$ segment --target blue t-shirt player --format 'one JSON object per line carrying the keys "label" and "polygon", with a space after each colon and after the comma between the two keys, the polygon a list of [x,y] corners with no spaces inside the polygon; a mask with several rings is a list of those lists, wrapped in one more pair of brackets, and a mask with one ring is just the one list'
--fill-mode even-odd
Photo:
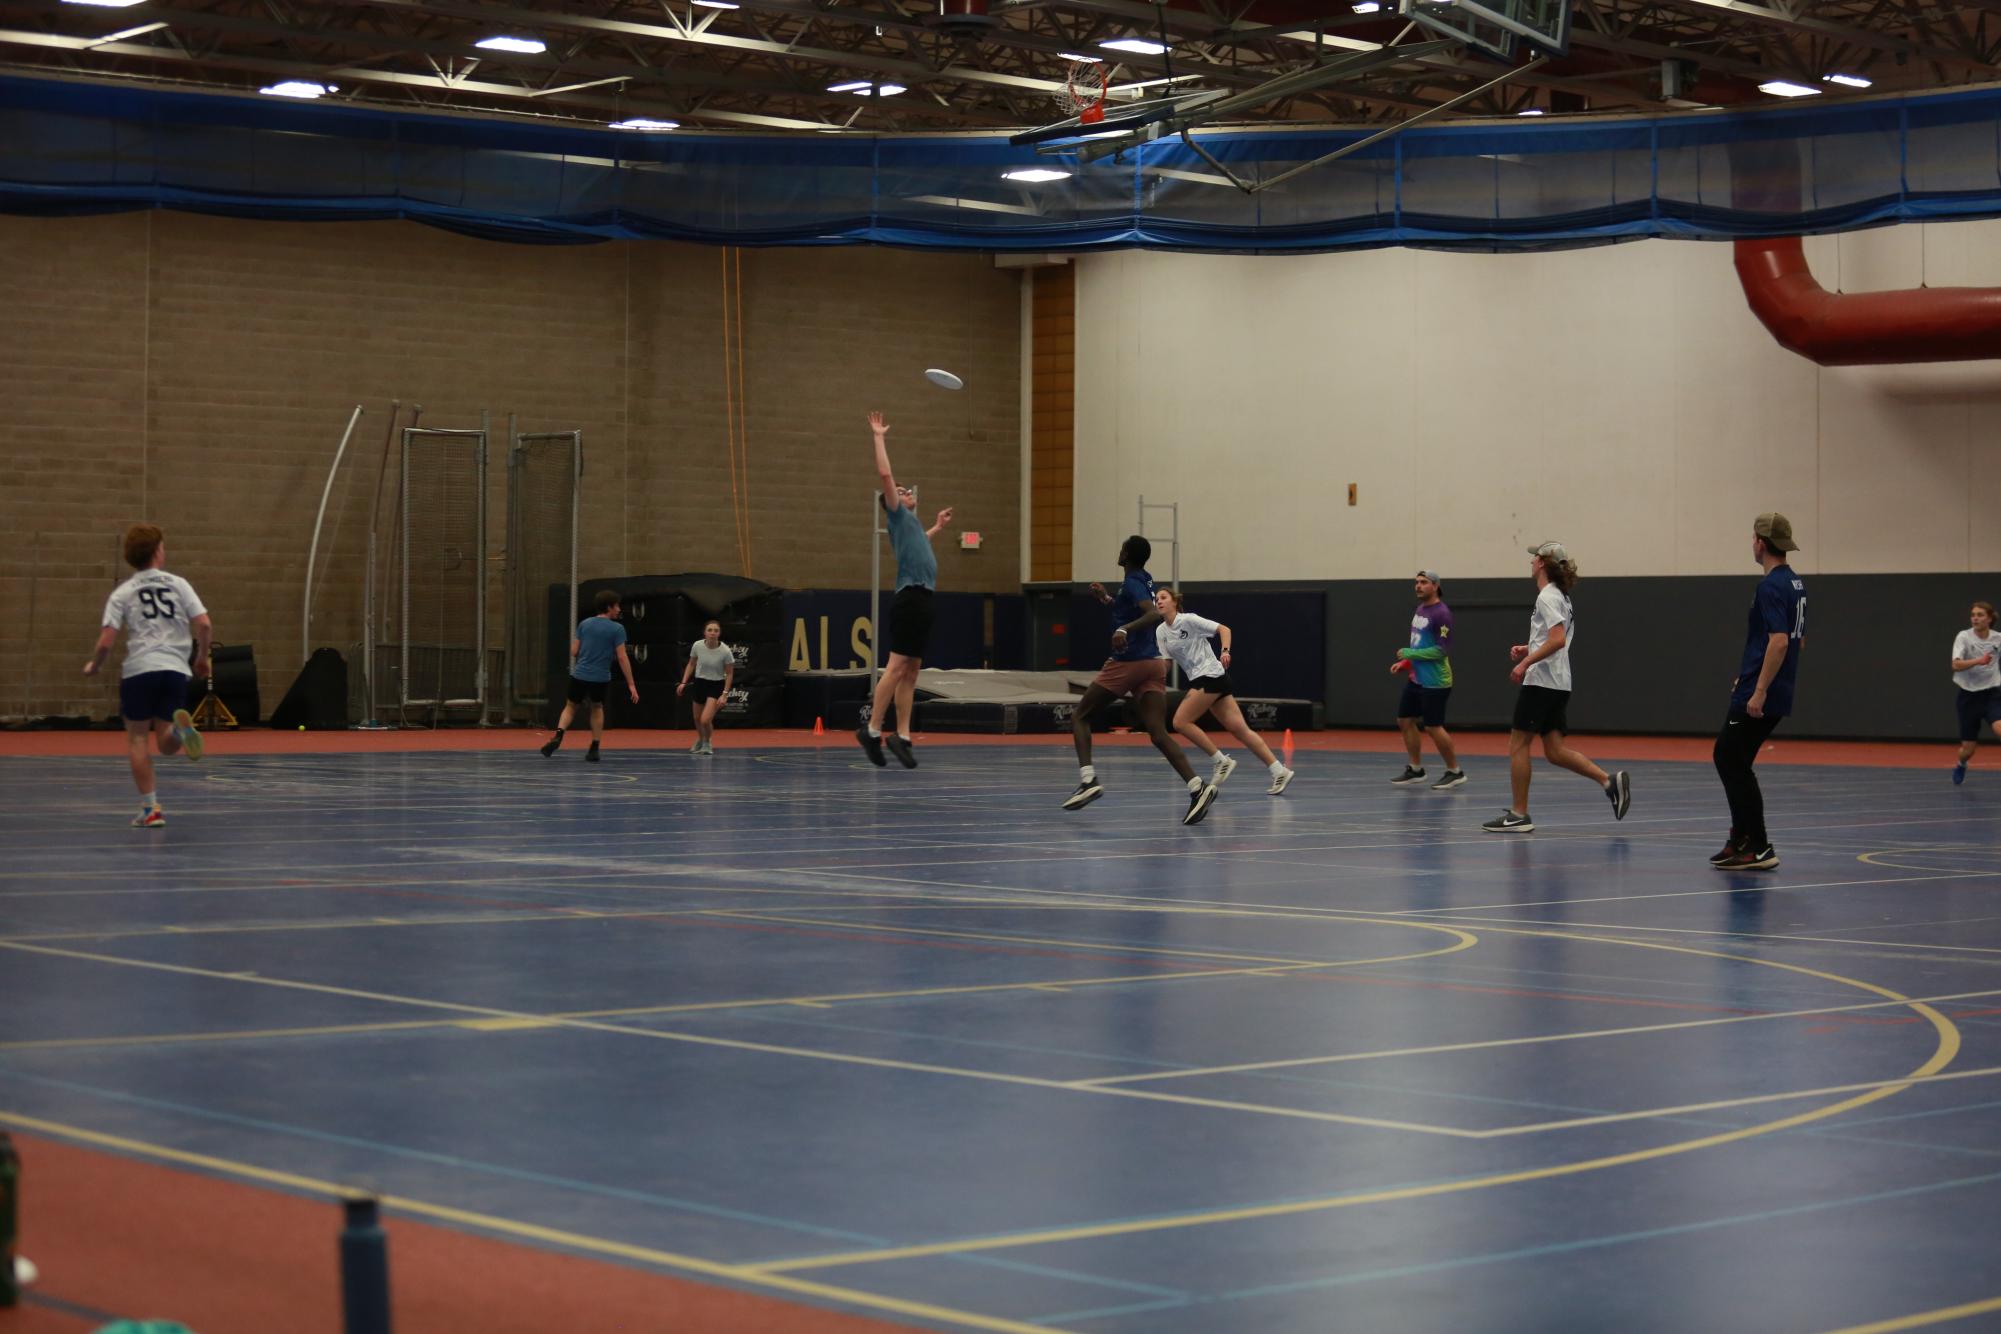
{"label": "blue t-shirt player", "polygon": [[592,737],[585,759],[592,762],[600,761],[600,746],[604,728],[605,700],[614,661],[623,674],[632,703],[637,704],[639,697],[626,649],[627,635],[621,623],[622,609],[620,593],[607,589],[595,595],[596,614],[579,623],[570,649],[573,661],[566,701],[553,737],[541,747],[541,754],[551,757],[560,746],[580,704],[589,703]]}
{"label": "blue t-shirt player", "polygon": [[[888,619],[888,653],[867,714],[855,733],[870,762],[882,768],[891,754],[906,768],[916,768],[918,763],[912,744],[912,719],[916,686],[933,628],[935,614],[933,603],[939,565],[930,540],[953,519],[950,506],[938,511],[935,523],[927,530],[917,516],[915,489],[898,483],[891,468],[886,442],[890,427],[878,411],[869,415],[881,508],[896,564],[896,585]],[[896,731],[884,734],[881,727],[894,705]]]}
{"label": "blue t-shirt player", "polygon": [[1202,819],[1217,796],[1218,784],[1198,779],[1181,746],[1166,729],[1166,662],[1160,655],[1155,630],[1162,617],[1153,602],[1155,585],[1145,567],[1151,556],[1151,543],[1142,535],[1131,535],[1121,545],[1117,558],[1124,577],[1115,595],[1098,582],[1090,585],[1092,595],[1113,611],[1110,655],[1071,713],[1073,738],[1080,765],[1081,784],[1062,804],[1065,810],[1079,810],[1104,794],[1092,761],[1091,716],[1112,700],[1129,696],[1138,722],[1178,774],[1188,792],[1189,804],[1181,822],[1192,825]]}
{"label": "blue t-shirt player", "polygon": [[1726,871],[1763,871],[1780,864],[1765,827],[1762,793],[1753,768],[1758,754],[1782,718],[1792,712],[1806,623],[1806,585],[1786,560],[1798,547],[1790,522],[1782,513],[1767,512],[1754,520],[1752,556],[1764,571],[1748,616],[1747,635],[1725,722],[1714,746],[1714,759],[1730,808],[1731,830],[1723,848],[1709,860]]}

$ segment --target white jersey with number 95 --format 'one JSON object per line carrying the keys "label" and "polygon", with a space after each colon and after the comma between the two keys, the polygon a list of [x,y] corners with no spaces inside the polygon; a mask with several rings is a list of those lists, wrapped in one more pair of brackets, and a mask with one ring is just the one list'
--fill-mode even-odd
{"label": "white jersey with number 95", "polygon": [[140,571],[120,585],[108,598],[102,618],[103,627],[124,629],[127,638],[126,653],[120,676],[127,678],[149,672],[169,670],[192,676],[190,657],[193,647],[192,620],[207,611],[187,580],[161,569]]}

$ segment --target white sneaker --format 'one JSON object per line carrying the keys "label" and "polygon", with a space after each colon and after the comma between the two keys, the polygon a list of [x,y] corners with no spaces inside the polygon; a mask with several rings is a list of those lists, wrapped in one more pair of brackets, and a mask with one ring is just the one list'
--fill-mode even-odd
{"label": "white sneaker", "polygon": [[1213,763],[1211,785],[1220,787],[1234,771],[1237,766],[1237,762],[1226,754],[1219,751]]}
{"label": "white sneaker", "polygon": [[1295,776],[1295,771],[1286,767],[1272,777],[1270,785],[1267,790],[1269,795],[1281,795]]}

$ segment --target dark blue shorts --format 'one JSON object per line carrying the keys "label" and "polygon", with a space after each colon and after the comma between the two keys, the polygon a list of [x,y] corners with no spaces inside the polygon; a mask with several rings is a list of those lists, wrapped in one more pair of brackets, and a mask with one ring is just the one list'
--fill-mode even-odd
{"label": "dark blue shorts", "polygon": [[1398,719],[1419,718],[1423,727],[1443,727],[1451,687],[1422,687],[1414,681],[1407,681],[1400,699],[1397,715]]}
{"label": "dark blue shorts", "polygon": [[191,677],[187,674],[171,670],[159,670],[123,678],[120,683],[120,712],[123,719],[134,722],[171,719],[173,712],[186,707]]}
{"label": "dark blue shorts", "polygon": [[1979,726],[1984,721],[1991,721],[2001,709],[2001,688],[1970,691],[1962,688],[1957,690],[1956,708],[1959,727],[1959,740],[1974,741],[1978,739]]}

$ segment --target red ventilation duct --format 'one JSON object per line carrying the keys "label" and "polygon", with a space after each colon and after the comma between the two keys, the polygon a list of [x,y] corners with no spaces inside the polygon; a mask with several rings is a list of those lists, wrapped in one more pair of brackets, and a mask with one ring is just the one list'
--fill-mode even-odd
{"label": "red ventilation duct", "polygon": [[1810,273],[1799,237],[1735,241],[1735,264],[1750,307],[1782,346],[1821,365],[1871,365],[2001,358],[2001,288],[1924,288],[1899,291],[1841,294],[1827,292]]}

